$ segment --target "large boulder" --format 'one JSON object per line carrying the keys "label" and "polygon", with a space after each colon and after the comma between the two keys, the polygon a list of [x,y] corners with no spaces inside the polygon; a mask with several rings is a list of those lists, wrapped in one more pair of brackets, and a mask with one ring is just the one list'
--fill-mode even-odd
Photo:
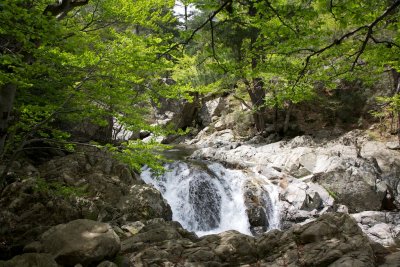
{"label": "large boulder", "polygon": [[16,256],[10,260],[6,261],[0,261],[0,267],[57,267],[59,266],[55,260],[54,259],[52,255],[43,253],[27,253],[20,255]]}
{"label": "large boulder", "polygon": [[184,99],[179,100],[173,99],[160,99],[158,103],[154,105],[154,115],[155,119],[154,124],[159,125],[167,125],[175,130],[185,128],[193,125],[196,116],[199,108],[199,101],[197,97],[193,97],[191,101]]}
{"label": "large boulder", "polygon": [[387,255],[384,259],[384,262],[377,266],[386,267],[390,267],[399,266],[400,258],[400,252],[398,251]]}
{"label": "large boulder", "polygon": [[270,229],[280,228],[281,224],[280,208],[278,203],[279,190],[277,186],[270,183],[261,177],[257,176],[246,181],[244,187],[244,203],[246,207],[246,211],[250,226],[250,232],[256,237]]}
{"label": "large boulder", "polygon": [[229,231],[214,235],[209,235],[199,238],[182,229],[179,224],[160,220],[154,220],[146,223],[147,225],[141,229],[139,233],[123,242],[123,253],[128,257],[131,266],[251,266],[356,266],[364,267],[375,266],[375,260],[373,250],[368,239],[357,225],[356,221],[346,214],[340,213],[328,213],[323,215],[315,221],[302,226],[298,225],[285,232],[274,230],[263,234],[257,238],[245,235],[235,231]]}
{"label": "large boulder", "polygon": [[260,260],[260,265],[269,266],[306,266],[357,266],[361,267],[374,266],[374,256],[373,251],[368,239],[350,216],[346,214],[334,213],[326,213],[315,221],[301,226],[297,225],[286,232],[282,232],[276,231],[265,234],[258,239],[258,248]]}
{"label": "large boulder", "polygon": [[360,227],[367,235],[371,240],[380,244],[387,247],[393,247],[400,246],[400,213],[396,212],[365,211],[351,215],[357,222]]}
{"label": "large boulder", "polygon": [[372,164],[367,160],[359,158],[357,159],[346,159],[333,166],[331,165],[327,171],[315,174],[313,178],[313,181],[321,185],[329,191],[335,198],[338,203],[346,205],[349,209],[350,212],[359,212],[367,210],[380,210],[382,206],[382,202],[386,195],[387,185],[380,180],[380,174],[373,164]]}
{"label": "large boulder", "polygon": [[236,141],[235,135],[233,131],[229,129],[224,130],[222,131],[216,132],[208,136],[208,132],[211,128],[207,127],[200,131],[196,138],[192,140],[189,144],[196,142],[196,146],[207,148],[211,148],[212,147],[216,148],[221,147],[228,147],[233,148],[238,146],[238,143]]}
{"label": "large boulder", "polygon": [[206,101],[204,101],[198,115],[202,126],[208,126],[212,121],[213,117],[220,116],[226,105],[226,99],[221,97],[220,97]]}
{"label": "large boulder", "polygon": [[269,197],[268,192],[251,180],[245,182],[246,183],[244,187],[244,200],[246,207],[246,211],[249,221],[250,226],[250,230],[253,235],[258,235],[264,232],[268,229],[269,223],[267,215],[268,214],[267,210],[271,204],[271,201]]}
{"label": "large boulder", "polygon": [[366,158],[372,158],[376,160],[376,164],[381,171],[381,176],[382,180],[386,182],[393,191],[396,204],[400,208],[400,185],[399,181],[400,167],[400,151],[391,149],[385,143],[376,141],[365,141],[361,149],[361,155]]}
{"label": "large boulder", "polygon": [[124,196],[122,196],[116,206],[121,212],[123,217],[124,221],[129,221],[148,220],[154,218],[163,218],[167,220],[172,220],[172,212],[170,207],[166,201],[163,198],[160,192],[155,189],[152,185],[132,185],[129,189],[129,193]]}
{"label": "large boulder", "polygon": [[280,196],[281,214],[282,212],[282,228],[286,229],[296,223],[300,223],[305,221],[314,220],[322,214],[328,211],[332,211],[334,208],[335,200],[326,189],[319,185],[311,182],[290,177],[285,178],[287,186],[284,187]]}
{"label": "large boulder", "polygon": [[120,251],[120,239],[108,224],[98,222],[85,219],[79,219],[65,224],[61,224],[53,227],[41,235],[40,241],[41,247],[38,248],[46,253],[51,254],[58,263],[64,266],[74,266],[77,264],[81,264],[85,266],[89,265],[93,263],[98,263],[105,259],[113,258]]}

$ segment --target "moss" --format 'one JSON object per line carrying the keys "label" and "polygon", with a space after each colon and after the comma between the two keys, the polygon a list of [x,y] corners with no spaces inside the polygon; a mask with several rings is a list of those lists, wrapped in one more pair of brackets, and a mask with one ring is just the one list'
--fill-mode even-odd
{"label": "moss", "polygon": [[47,182],[44,178],[38,177],[37,179],[36,177],[36,182],[35,191],[40,192],[46,193],[50,195],[64,197],[78,196],[82,196],[85,195],[85,191],[86,191],[84,187],[74,187],[65,185],[60,182],[56,181]]}
{"label": "moss", "polygon": [[338,195],[333,191],[325,187],[324,188],[333,199],[337,200],[338,199]]}

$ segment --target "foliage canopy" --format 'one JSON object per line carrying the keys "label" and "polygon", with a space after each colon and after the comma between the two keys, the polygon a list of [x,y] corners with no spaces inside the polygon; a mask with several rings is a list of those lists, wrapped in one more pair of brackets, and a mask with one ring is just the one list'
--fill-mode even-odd
{"label": "foliage canopy", "polygon": [[[190,98],[194,94],[203,94],[227,92],[234,94],[253,109],[257,128],[262,132],[264,123],[263,117],[269,109],[284,109],[289,119],[292,105],[315,98],[317,90],[333,90],[341,80],[363,80],[366,84],[373,83],[382,72],[389,70],[400,72],[399,0],[372,1],[302,0],[254,0],[234,1],[187,0],[180,3],[194,7],[194,16],[184,15],[184,21],[179,21],[173,11],[176,2],[172,0],[64,0],[57,3],[47,0],[28,1],[16,0],[3,0],[0,6],[0,83],[2,99],[16,87],[15,100],[10,96],[13,117],[9,117],[6,110],[0,125],[1,137],[7,137],[7,142],[1,144],[0,153],[3,160],[13,152],[26,150],[32,140],[43,140],[67,149],[73,149],[73,143],[69,142],[70,134],[64,129],[83,122],[106,127],[116,121],[128,130],[137,131],[141,129],[160,130],[149,126],[146,117],[153,102],[160,98]],[[114,152],[129,155],[128,151],[148,151],[154,146],[131,142],[124,145],[108,146]],[[129,156],[130,162],[137,169],[143,164],[159,161],[146,152]],[[72,9],[58,13],[53,10],[64,2],[76,6]],[[389,100],[392,110],[399,110],[397,96]],[[173,78],[175,85],[167,85],[164,80]]]}

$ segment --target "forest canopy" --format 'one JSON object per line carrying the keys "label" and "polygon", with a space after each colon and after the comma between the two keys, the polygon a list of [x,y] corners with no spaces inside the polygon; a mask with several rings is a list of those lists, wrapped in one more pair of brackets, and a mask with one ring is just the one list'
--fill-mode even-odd
{"label": "forest canopy", "polygon": [[[25,1],[19,0],[3,0],[0,4],[0,109],[0,159],[10,163],[23,152],[35,148],[37,144],[54,146],[71,151],[79,142],[75,140],[71,128],[97,124],[100,135],[95,145],[102,145],[117,153],[122,153],[137,170],[144,164],[155,164],[158,160],[151,151],[157,143],[144,144],[140,140],[116,143],[112,130],[121,126],[132,131],[148,130],[159,134],[163,130],[156,126],[149,126],[148,118],[155,103],[164,98],[191,99],[197,95],[230,93],[252,109],[256,128],[260,133],[265,129],[265,113],[278,110],[285,111],[283,131],[287,130],[291,110],[296,104],[315,98],[318,90],[333,91],[341,80],[361,80],[366,84],[374,83],[385,72],[391,73],[393,80],[392,94],[382,100],[389,109],[399,112],[399,90],[400,55],[399,12],[400,0],[373,1],[299,0],[190,1],[156,0],[64,0],[55,2],[44,0]],[[176,14],[176,5],[181,5],[181,14]]]}

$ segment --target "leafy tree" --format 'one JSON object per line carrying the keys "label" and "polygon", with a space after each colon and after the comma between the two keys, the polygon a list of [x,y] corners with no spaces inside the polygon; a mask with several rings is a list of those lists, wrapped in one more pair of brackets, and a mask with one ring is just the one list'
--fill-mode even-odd
{"label": "leafy tree", "polygon": [[[173,32],[168,32],[168,25],[173,25],[177,22],[172,13],[174,1],[154,0],[140,1],[120,0],[116,1],[106,0],[85,1],[81,0],[65,0],[52,4],[45,0],[35,1],[25,1],[5,0],[0,5],[0,20],[4,22],[0,26],[0,99],[2,115],[0,122],[0,155],[3,161],[7,159],[10,164],[19,153],[30,148],[30,144],[40,141],[70,148],[69,134],[58,127],[60,122],[74,124],[84,121],[104,126],[110,126],[110,118],[114,118],[127,129],[134,130],[149,128],[145,115],[151,99],[167,92],[166,85],[161,82],[166,72],[171,66],[171,61],[160,55],[174,38]],[[131,150],[142,151],[144,144],[137,146],[131,140],[127,145]],[[145,162],[158,159],[148,154],[138,154],[144,156],[137,161]],[[7,167],[2,176],[3,180],[7,171]],[[113,150],[117,153],[126,149]]]}
{"label": "leafy tree", "polygon": [[[270,1],[248,0],[246,1],[226,1],[222,2],[194,1],[204,22],[190,30],[201,35],[196,38],[191,35],[182,44],[187,45],[189,40],[194,42],[194,47],[205,47],[201,51],[193,53],[191,48],[187,46],[187,53],[196,58],[196,64],[212,70],[220,69],[213,78],[225,80],[226,90],[244,89],[249,96],[242,101],[250,101],[253,110],[257,129],[262,132],[265,123],[263,119],[267,109],[286,109],[286,114],[283,129],[287,129],[291,110],[294,104],[309,100],[316,96],[316,88],[335,89],[341,80],[353,81],[361,78],[365,84],[371,84],[386,70],[399,69],[399,22],[398,18],[400,1],[328,1],[324,0],[310,1],[295,0],[291,1]],[[207,19],[204,14],[210,14]]]}

